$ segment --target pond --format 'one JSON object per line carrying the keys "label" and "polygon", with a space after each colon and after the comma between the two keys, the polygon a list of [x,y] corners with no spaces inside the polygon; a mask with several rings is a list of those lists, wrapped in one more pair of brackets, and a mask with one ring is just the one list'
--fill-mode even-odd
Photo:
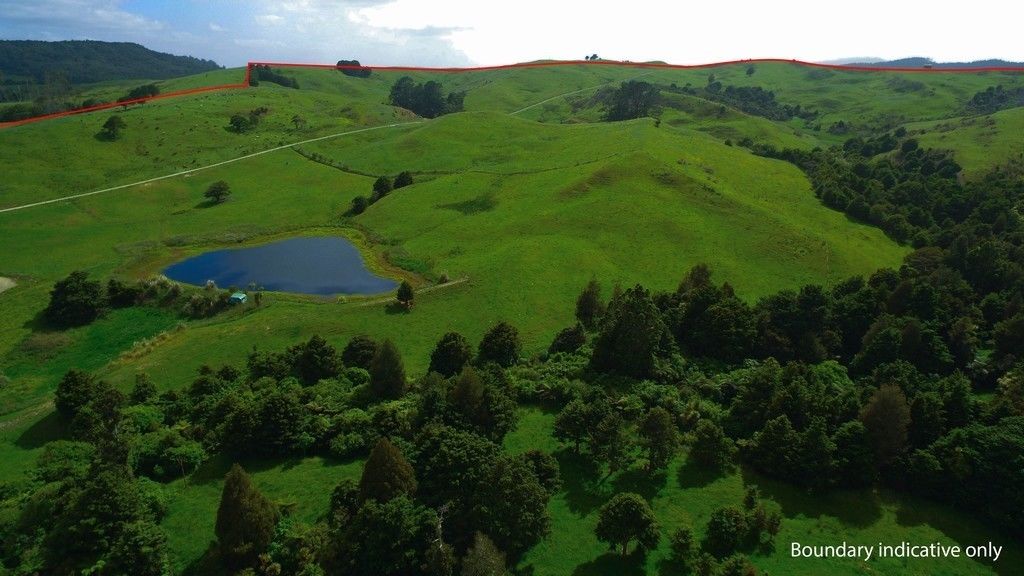
{"label": "pond", "polygon": [[369,295],[387,292],[397,287],[397,282],[375,275],[367,269],[357,248],[343,237],[298,237],[252,247],[211,251],[184,260],[167,267],[163,273],[172,280],[202,286],[211,279],[221,288],[232,286],[244,289],[254,284],[265,290],[322,295],[345,294]]}

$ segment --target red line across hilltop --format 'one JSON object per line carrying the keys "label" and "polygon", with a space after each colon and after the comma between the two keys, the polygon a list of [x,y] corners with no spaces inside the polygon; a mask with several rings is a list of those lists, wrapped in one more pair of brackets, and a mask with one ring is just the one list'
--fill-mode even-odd
{"label": "red line across hilltop", "polygon": [[0,123],[0,129],[78,114],[108,109],[151,101],[199,93],[248,88],[253,66],[259,65],[277,68],[302,68],[348,70],[368,69],[382,71],[430,72],[449,73],[503,70],[521,68],[539,68],[571,65],[606,66],[664,69],[702,69],[739,64],[782,63],[842,71],[922,73],[1024,72],[1024,67],[1004,66],[943,68],[939,67],[886,67],[880,66],[824,64],[791,59],[771,58],[758,58],[689,65],[657,62],[639,62],[604,60],[556,60],[473,67],[438,67],[318,64],[320,63],[249,62],[246,67],[244,80],[239,83],[210,86],[181,90],[133,100],[107,103],[32,117],[10,122]]}

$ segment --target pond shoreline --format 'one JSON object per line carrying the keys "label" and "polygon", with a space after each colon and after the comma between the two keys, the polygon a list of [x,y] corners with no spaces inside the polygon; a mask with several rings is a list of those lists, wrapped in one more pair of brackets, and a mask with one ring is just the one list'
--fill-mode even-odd
{"label": "pond shoreline", "polygon": [[228,246],[218,249],[204,251],[171,264],[162,270],[162,274],[175,281],[200,286],[212,281],[220,287],[233,287],[239,290],[251,289],[322,297],[341,296],[377,296],[395,290],[398,280],[377,274],[367,262],[358,244],[346,236],[334,235],[301,235],[239,246]]}

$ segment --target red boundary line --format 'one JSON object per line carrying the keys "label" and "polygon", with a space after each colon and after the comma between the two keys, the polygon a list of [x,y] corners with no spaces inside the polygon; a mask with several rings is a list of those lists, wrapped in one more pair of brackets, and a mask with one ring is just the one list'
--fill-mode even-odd
{"label": "red boundary line", "polygon": [[248,88],[253,66],[259,65],[280,68],[299,68],[353,70],[365,69],[383,71],[430,72],[449,73],[503,70],[521,68],[539,68],[572,65],[599,65],[644,68],[689,70],[711,68],[738,64],[781,63],[841,71],[880,72],[937,73],[1024,72],[1024,67],[1001,66],[944,68],[940,67],[903,67],[857,66],[816,63],[793,59],[761,58],[688,65],[653,62],[638,62],[603,60],[557,60],[474,67],[437,67],[349,65],[306,63],[264,62],[252,61],[247,64],[243,82],[181,90],[122,102],[114,102],[48,114],[0,124],[0,129],[18,126],[45,120],[142,103],[149,101],[207,92]]}

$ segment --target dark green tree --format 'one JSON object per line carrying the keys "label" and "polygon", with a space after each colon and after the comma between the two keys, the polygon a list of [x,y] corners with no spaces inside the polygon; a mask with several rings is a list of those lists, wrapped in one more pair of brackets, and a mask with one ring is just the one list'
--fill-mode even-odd
{"label": "dark green tree", "polygon": [[589,412],[585,403],[580,399],[573,399],[563,408],[555,418],[553,435],[558,440],[572,444],[574,453],[580,453],[581,444],[589,438],[590,430]]}
{"label": "dark green tree", "polygon": [[723,561],[720,568],[720,576],[757,576],[758,573],[756,568],[751,562],[748,557],[742,554],[734,554]]}
{"label": "dark green tree", "polygon": [[403,280],[398,289],[396,295],[396,299],[398,303],[407,308],[411,308],[414,302],[415,293],[411,284],[407,280]]}
{"label": "dark green tree", "polygon": [[314,335],[306,342],[289,348],[288,353],[296,376],[306,385],[314,384],[321,380],[337,377],[340,373],[342,361],[338,354],[337,350],[319,335]]}
{"label": "dark green tree", "polygon": [[595,533],[598,539],[609,544],[610,548],[620,547],[623,557],[627,554],[629,544],[635,540],[640,548],[651,549],[656,547],[660,538],[657,523],[652,510],[642,496],[634,493],[618,493],[600,508]]}
{"label": "dark green tree", "polygon": [[492,442],[472,432],[439,425],[429,425],[416,437],[414,464],[417,476],[420,480],[418,488],[419,498],[427,505],[437,509],[448,504],[449,508],[445,516],[445,531],[451,542],[461,546],[467,544],[475,528],[471,523],[472,509],[475,503],[477,491],[501,454],[500,448]]}
{"label": "dark green tree", "polygon": [[680,526],[671,534],[670,541],[671,559],[684,568],[691,566],[695,559],[696,551],[696,541],[691,527],[687,526]]}
{"label": "dark green tree", "polygon": [[403,171],[397,175],[394,181],[393,186],[395,190],[414,184],[413,178],[411,173],[407,171]]}
{"label": "dark green tree", "polygon": [[134,576],[167,576],[171,573],[166,534],[157,524],[145,520],[125,524],[118,538],[113,544],[108,555],[107,567],[111,574],[130,574]]}
{"label": "dark green tree", "polygon": [[836,446],[836,478],[839,485],[849,488],[858,488],[869,487],[874,483],[877,474],[874,450],[866,428],[858,419],[844,423],[832,437]]}
{"label": "dark green tree", "polygon": [[701,419],[695,428],[689,454],[690,458],[699,463],[718,470],[726,470],[733,466],[736,450],[735,444],[724,432],[721,426],[708,419]]}
{"label": "dark green tree", "polygon": [[374,499],[384,502],[400,495],[407,495],[411,498],[415,493],[417,486],[414,470],[399,449],[386,438],[382,437],[377,442],[365,463],[359,485],[360,501]]}
{"label": "dark green tree", "polygon": [[907,448],[908,430],[911,416],[906,397],[899,387],[892,385],[884,385],[875,391],[861,411],[860,418],[866,429],[875,449],[877,461],[881,464],[887,464],[904,452]]}
{"label": "dark green tree", "polygon": [[50,301],[43,313],[48,322],[55,326],[62,327],[79,326],[91,323],[103,313],[106,303],[100,283],[88,279],[88,273],[83,271],[75,271],[56,283],[50,293]]}
{"label": "dark green tree", "polygon": [[549,495],[553,495],[561,487],[560,468],[557,459],[550,454],[536,449],[532,449],[518,455],[530,468],[543,488],[547,491]]}
{"label": "dark green tree", "polygon": [[920,448],[926,448],[945,433],[945,409],[942,397],[938,392],[929,391],[917,394],[910,405],[910,419],[909,438],[911,445]]}
{"label": "dark green tree", "polygon": [[482,482],[475,490],[475,504],[472,515],[479,529],[489,534],[500,548],[518,555],[528,549],[550,532],[551,521],[547,509],[549,495],[541,485],[530,466],[520,459],[503,456],[497,460],[484,477]]}
{"label": "dark green tree", "polygon": [[82,408],[86,406],[96,396],[100,386],[95,378],[88,373],[77,369],[71,369],[63,376],[56,389],[54,402],[57,412],[65,422],[70,423]]}
{"label": "dark green tree", "polygon": [[835,468],[835,461],[836,447],[827,432],[825,422],[821,417],[813,418],[811,425],[805,430],[801,436],[799,447],[796,453],[796,470],[800,483],[816,491],[827,489],[831,484]]}
{"label": "dark green tree", "polygon": [[617,472],[628,469],[634,463],[634,440],[623,418],[616,412],[610,412],[593,427],[590,433],[591,450],[595,461],[607,467],[606,478]]}
{"label": "dark green tree", "polygon": [[478,531],[474,536],[473,543],[464,556],[462,562],[461,576],[504,576],[508,574],[505,554],[501,552],[487,536]]}
{"label": "dark green tree", "polygon": [[365,196],[358,196],[353,198],[351,202],[350,213],[353,215],[358,215],[364,212],[369,207],[371,203],[369,199]]}
{"label": "dark green tree", "polygon": [[241,113],[234,113],[229,120],[229,128],[236,133],[242,133],[251,130],[254,126],[249,117]]}
{"label": "dark green tree", "polygon": [[502,321],[495,325],[483,336],[478,349],[478,357],[481,362],[493,362],[502,367],[509,367],[517,363],[520,357],[522,344],[517,330],[509,324]]}
{"label": "dark green tree", "polygon": [[594,369],[604,372],[614,372],[637,378],[646,378],[653,375],[657,358],[667,355],[671,350],[672,343],[671,336],[650,296],[649,292],[638,284],[612,301],[601,323],[601,330],[595,341],[591,365]]}
{"label": "dark green tree", "polygon": [[796,452],[801,442],[800,435],[796,432],[787,416],[781,415],[767,422],[763,429],[754,434],[746,452],[746,458],[753,466],[762,472],[778,478],[789,479],[794,479],[798,456]]}
{"label": "dark green tree", "polygon": [[157,398],[157,388],[148,374],[144,372],[136,373],[134,387],[129,395],[129,403],[134,405],[141,404],[146,404],[151,402]]}
{"label": "dark green tree", "polygon": [[123,119],[118,115],[113,115],[104,123],[100,134],[104,138],[110,140],[115,140],[119,138],[121,131],[127,127],[127,125]]}
{"label": "dark green tree", "polygon": [[341,356],[341,360],[344,366],[364,369],[369,370],[373,359],[379,348],[378,343],[371,338],[365,335],[357,335],[351,339],[342,351]]}
{"label": "dark green tree", "polygon": [[420,573],[435,534],[438,518],[435,512],[415,502],[404,494],[383,502],[373,499],[365,502],[346,525],[340,527],[330,539],[325,554],[324,566],[328,574],[341,574],[355,576],[403,576]]}
{"label": "dark green tree", "polygon": [[600,297],[600,284],[593,278],[584,289],[577,299],[575,315],[578,321],[587,329],[593,329],[597,327],[599,321],[605,310],[605,306]]}
{"label": "dark green tree", "polygon": [[747,536],[748,526],[745,514],[740,510],[731,506],[716,509],[712,513],[707,526],[704,543],[705,549],[716,557],[722,559],[734,553]]}
{"label": "dark green tree", "polygon": [[370,379],[370,386],[376,397],[383,399],[397,399],[404,394],[406,386],[406,378],[403,363],[396,347],[390,339],[384,339],[374,356],[369,367]]}
{"label": "dark green tree", "polygon": [[623,83],[612,95],[612,102],[606,113],[606,120],[616,121],[640,118],[648,115],[657,102],[659,95],[659,90],[656,86],[642,81],[631,80]]}
{"label": "dark green tree", "polygon": [[219,204],[224,202],[231,194],[230,185],[225,181],[221,180],[210,184],[204,194],[204,196],[214,203]]}
{"label": "dark green tree", "polygon": [[647,468],[649,472],[664,469],[676,453],[679,447],[679,438],[678,431],[669,412],[663,408],[656,406],[648,411],[641,422],[639,428],[641,446],[646,450],[647,460]]}
{"label": "dark green tree", "polygon": [[457,332],[448,332],[439,340],[431,355],[429,371],[438,373],[445,377],[450,377],[461,372],[463,368],[472,358],[472,347],[466,338]]}
{"label": "dark green tree", "polygon": [[221,558],[226,567],[236,570],[254,566],[258,556],[266,550],[272,540],[279,515],[275,505],[259,492],[246,472],[236,462],[226,476],[216,519],[215,530]]}
{"label": "dark green tree", "polygon": [[548,349],[548,354],[565,353],[570,353],[574,352],[586,344],[586,332],[582,324],[577,322],[574,326],[561,330],[555,337]]}
{"label": "dark green tree", "polygon": [[391,180],[386,176],[380,176],[375,181],[372,188],[373,192],[370,203],[375,202],[389,194],[393,190]]}

